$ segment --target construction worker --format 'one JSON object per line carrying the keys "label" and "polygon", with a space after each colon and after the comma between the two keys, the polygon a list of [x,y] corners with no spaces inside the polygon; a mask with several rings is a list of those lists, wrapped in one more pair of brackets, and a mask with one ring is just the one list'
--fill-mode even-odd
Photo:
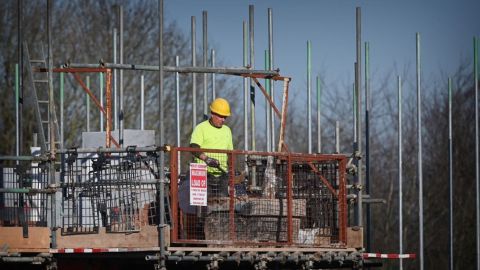
{"label": "construction worker", "polygon": [[[232,134],[230,128],[224,124],[226,118],[231,115],[230,107],[228,101],[222,98],[217,98],[211,103],[210,107],[211,115],[209,119],[202,122],[196,126],[191,135],[190,147],[195,148],[227,150],[233,150]],[[208,182],[208,194],[214,196],[228,196],[228,179],[227,175],[228,169],[228,158],[226,153],[210,153],[198,152],[194,154],[196,156],[195,160],[197,163],[204,162],[207,164]]]}
{"label": "construction worker", "polygon": [[[230,128],[224,124],[226,118],[231,115],[230,107],[228,101],[222,98],[217,98],[211,103],[210,107],[211,115],[209,119],[198,124],[194,129],[191,136],[190,147],[195,148],[225,150],[233,150],[232,134]],[[207,164],[207,195],[210,197],[228,197],[228,164],[227,166],[228,159],[227,154],[223,153],[201,152],[194,152],[195,160],[196,163],[203,163]],[[186,179],[180,183],[179,190],[179,199],[180,207],[184,213],[192,214],[196,212],[196,208],[189,204],[189,177],[188,173]]]}
{"label": "construction worker", "polygon": [[[194,148],[226,150],[233,150],[232,134],[230,128],[224,124],[227,117],[231,115],[229,103],[224,98],[216,98],[210,105],[210,109],[211,115],[209,119],[202,122],[195,127],[192,133],[190,143],[190,147]],[[194,152],[195,162],[207,164],[207,195],[209,198],[216,197],[228,197],[228,156],[224,153],[202,152]],[[188,172],[185,180],[180,183],[179,188],[179,205],[184,215],[182,219],[182,237],[189,239],[205,239],[204,226],[205,213],[209,210],[190,205],[190,193],[189,195],[190,176]]]}

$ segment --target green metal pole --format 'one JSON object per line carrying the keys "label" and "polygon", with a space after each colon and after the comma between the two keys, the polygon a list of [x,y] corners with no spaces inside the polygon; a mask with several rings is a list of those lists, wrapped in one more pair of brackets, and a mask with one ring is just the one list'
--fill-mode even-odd
{"label": "green metal pole", "polygon": [[308,153],[312,153],[312,135],[311,114],[311,41],[307,41],[307,106],[308,136]]}
{"label": "green metal pole", "polygon": [[316,78],[317,102],[317,149],[318,153],[321,153],[322,152],[321,147],[321,83],[320,78],[318,75]]}
{"label": "green metal pole", "polygon": [[449,269],[452,270],[454,269],[453,264],[453,257],[454,259],[453,250],[454,252],[453,243],[453,233],[454,235],[453,228],[453,152],[452,129],[452,81],[450,77],[448,79],[448,135],[449,157],[449,216]]}
{"label": "green metal pole", "polygon": [[[399,76],[397,77],[398,93],[398,182],[399,212],[399,253],[402,254],[403,252],[403,169],[402,171],[403,165],[402,145],[403,138],[402,140],[403,135],[402,130],[402,84],[401,77]],[[399,261],[399,269],[403,270],[403,261],[401,258]]]}
{"label": "green metal pole", "polygon": [[353,123],[354,123],[353,127],[353,131],[354,145],[355,147],[357,135],[356,131],[357,132],[356,126],[357,116],[356,109],[357,105],[356,100],[356,90],[355,83],[353,83],[352,86],[352,94],[353,92],[352,99],[353,119]]}
{"label": "green metal pole", "polygon": [[476,172],[476,236],[477,236],[476,240],[477,248],[476,252],[477,256],[477,270],[480,269],[480,187],[479,156],[479,128],[478,123],[479,119],[478,114],[478,38],[474,37],[474,76],[475,98],[475,136],[476,142],[475,140]]}
{"label": "green metal pole", "polygon": [[[265,97],[265,101],[266,125],[266,141],[267,145],[266,146],[267,152],[269,152],[273,149],[271,148],[271,144],[270,113],[270,106],[268,102],[267,97]],[[269,51],[265,49],[264,56],[264,64],[265,70],[268,70],[270,65],[269,62]],[[270,88],[270,81],[269,79],[265,79],[265,89],[266,91],[269,96],[271,95]]]}
{"label": "green metal pole", "polygon": [[[248,150],[249,148],[248,135],[248,115],[249,93],[249,82],[248,80],[245,76],[243,80],[244,94],[244,146],[244,150]],[[247,26],[246,21],[243,21],[243,65],[245,68],[248,64],[248,41]]]}

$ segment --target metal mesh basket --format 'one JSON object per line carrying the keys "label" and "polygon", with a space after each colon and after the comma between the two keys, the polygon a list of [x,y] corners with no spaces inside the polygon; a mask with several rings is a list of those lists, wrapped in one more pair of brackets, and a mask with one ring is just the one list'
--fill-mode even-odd
{"label": "metal mesh basket", "polygon": [[87,154],[67,153],[65,165],[62,171],[63,201],[63,219],[62,234],[97,233],[100,227],[105,227],[107,232],[134,232],[139,231],[141,226],[155,223],[155,218],[157,210],[156,196],[157,192],[156,185],[158,174],[157,157],[153,155],[130,152],[117,154],[93,153]]}
{"label": "metal mesh basket", "polygon": [[49,204],[48,194],[40,191],[45,190],[48,186],[48,164],[31,161],[18,161],[16,166],[10,167],[4,167],[0,166],[0,187],[4,190],[0,194],[0,226],[23,226],[24,224],[34,227],[47,227],[47,216]]}

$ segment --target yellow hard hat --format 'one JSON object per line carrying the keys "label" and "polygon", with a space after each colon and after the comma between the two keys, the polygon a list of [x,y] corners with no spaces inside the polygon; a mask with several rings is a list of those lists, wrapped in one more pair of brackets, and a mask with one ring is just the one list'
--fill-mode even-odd
{"label": "yellow hard hat", "polygon": [[223,116],[229,116],[231,115],[230,108],[228,101],[222,98],[217,98],[211,103],[210,108],[211,112]]}

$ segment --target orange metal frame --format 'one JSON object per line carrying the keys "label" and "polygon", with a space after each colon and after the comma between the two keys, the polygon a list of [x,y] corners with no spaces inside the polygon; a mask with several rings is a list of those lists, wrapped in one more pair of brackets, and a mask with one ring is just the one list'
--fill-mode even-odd
{"label": "orange metal frame", "polygon": [[[112,126],[112,104],[111,89],[112,73],[111,69],[107,68],[98,68],[54,68],[52,72],[61,73],[71,73],[82,88],[87,94],[98,108],[100,112],[104,114],[106,118],[105,128],[106,132],[106,147],[109,149],[112,143],[117,147],[120,147],[120,144],[115,140],[111,134]],[[102,107],[98,100],[92,92],[86,85],[78,74],[79,73],[102,73],[106,74],[106,89],[105,93],[106,97],[106,108]],[[48,72],[48,69],[44,68],[38,68],[34,71],[41,72]]]}
{"label": "orange metal frame", "polygon": [[[295,245],[293,238],[293,184],[292,163],[295,161],[307,162],[312,167],[311,161],[330,161],[334,160],[339,163],[338,190],[335,190],[326,180],[323,176],[319,175],[320,179],[334,195],[338,201],[338,212],[339,244],[346,244],[347,238],[347,212],[346,189],[346,174],[347,157],[343,155],[331,155],[305,154],[281,152],[270,153],[264,152],[233,150],[224,150],[204,149],[184,147],[170,147],[170,170],[171,174],[170,185],[170,190],[172,214],[172,218],[171,239],[172,243],[204,243],[209,244],[209,240],[199,240],[179,239],[179,235],[178,196],[178,174],[172,172],[178,172],[178,157],[181,152],[196,152],[205,151],[219,153],[226,153],[229,157],[229,172],[230,198],[234,198],[234,181],[233,177],[235,169],[234,167],[236,156],[241,155],[273,155],[286,160],[288,165],[287,176],[287,245]],[[234,200],[231,199],[229,203],[229,241],[223,241],[222,244],[240,244],[264,246],[279,244],[272,242],[236,242],[234,215]],[[311,168],[315,173],[319,174],[318,170]],[[218,245],[218,240],[214,242]]]}

